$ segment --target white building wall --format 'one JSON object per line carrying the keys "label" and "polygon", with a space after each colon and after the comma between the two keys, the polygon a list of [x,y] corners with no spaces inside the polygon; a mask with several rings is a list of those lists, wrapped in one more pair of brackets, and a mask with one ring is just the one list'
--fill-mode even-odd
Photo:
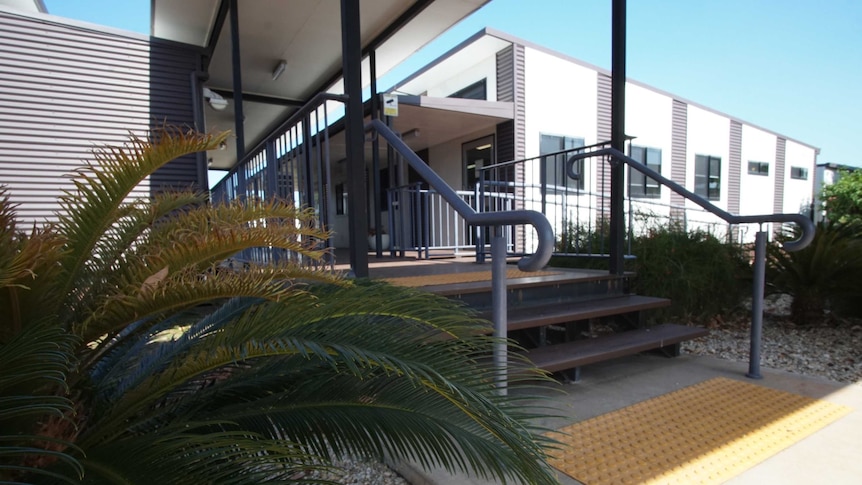
{"label": "white building wall", "polygon": [[[597,143],[597,75],[596,71],[542,51],[526,46],[524,65],[525,74],[524,83],[525,108],[524,112],[525,140],[525,157],[537,157],[540,153],[540,135],[544,134],[583,139],[586,145]],[[546,200],[546,212],[554,227],[554,232],[559,236],[565,229],[562,222],[588,224],[596,219],[593,210],[598,206],[595,197],[590,195],[597,192],[598,182],[596,161],[588,160],[585,166],[585,178],[584,191],[578,196],[549,195]],[[540,177],[540,167],[538,160],[525,166],[525,182],[533,189],[527,189],[525,209],[541,210]],[[533,242],[528,235],[527,248],[531,247]]]}
{"label": "white building wall", "polygon": [[432,97],[447,97],[454,93],[483,79],[486,79],[487,99],[493,101],[497,99],[496,88],[497,88],[496,75],[496,54],[478,61],[472,66],[462,71],[458,72],[442,81],[428,88],[425,94]]}
{"label": "white building wall", "polygon": [[[626,88],[626,134],[636,138],[630,142],[634,145],[661,149],[662,157],[661,174],[670,179],[671,173],[672,122],[673,98],[628,82]],[[669,217],[670,190],[662,185],[660,198],[638,198],[632,199],[632,209],[637,217],[650,213],[662,219]],[[628,178],[625,185],[628,194]],[[628,169],[625,176],[628,177]]]}
{"label": "white building wall", "polygon": [[[721,190],[719,199],[709,201],[723,209],[727,209],[729,174],[729,131],[730,123],[728,118],[689,104],[687,122],[687,145],[686,160],[687,166],[685,186],[694,192],[695,184],[695,155],[706,155],[721,157]],[[687,206],[696,207],[696,205],[689,201]]]}
{"label": "white building wall", "polygon": [[[816,167],[816,156],[815,149],[800,144],[791,140],[787,140],[786,145],[785,165],[786,169],[785,178],[783,212],[788,213],[798,213],[809,208],[814,196],[814,183]],[[803,180],[791,178],[793,166],[807,169],[807,179]]]}
{"label": "white building wall", "polygon": [[[751,126],[743,124],[742,129],[741,169],[740,182],[740,202],[739,215],[772,214],[775,190],[776,164],[776,136],[772,134]],[[765,162],[769,164],[769,172],[767,176],[751,174],[748,173],[748,165],[750,161]]]}
{"label": "white building wall", "polygon": [[464,176],[462,149],[463,144],[491,135],[495,134],[493,130],[480,130],[463,136],[457,139],[435,146],[429,148],[429,166],[448,184],[455,190],[461,190],[463,187],[463,174]]}
{"label": "white building wall", "polygon": [[526,157],[539,156],[540,134],[559,135],[584,139],[587,145],[596,143],[597,123],[597,76],[595,71],[541,51],[525,48],[525,93],[526,105],[525,109]]}

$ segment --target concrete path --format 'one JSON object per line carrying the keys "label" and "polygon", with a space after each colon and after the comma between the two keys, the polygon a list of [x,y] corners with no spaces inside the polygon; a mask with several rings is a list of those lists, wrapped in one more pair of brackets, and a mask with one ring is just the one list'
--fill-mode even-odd
{"label": "concrete path", "polygon": [[[846,385],[822,379],[763,369],[764,380],[755,381],[745,378],[747,364],[713,358],[687,355],[672,359],[648,355],[637,355],[632,357],[584,367],[581,382],[549,387],[540,398],[541,404],[554,408],[563,419],[549,420],[542,425],[558,428],[605,413],[715,377],[727,377],[849,406],[853,409],[851,413],[727,482],[734,485],[791,484],[862,484],[862,383]],[[415,485],[488,485],[492,483],[465,476],[453,476],[441,470],[426,472],[410,464],[396,466],[397,470]],[[567,485],[580,483],[560,473],[560,484]]]}

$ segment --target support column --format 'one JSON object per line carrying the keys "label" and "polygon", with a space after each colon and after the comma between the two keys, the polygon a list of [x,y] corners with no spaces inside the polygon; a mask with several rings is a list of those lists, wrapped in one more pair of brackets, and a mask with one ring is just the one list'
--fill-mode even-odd
{"label": "support column", "polygon": [[[372,201],[376,243],[375,242],[376,253],[376,257],[382,257],[382,229],[381,207],[380,203],[381,197],[380,167],[379,146],[379,139],[376,135],[372,140],[372,171],[373,201]],[[369,54],[371,98],[370,100],[371,108],[371,119],[379,119],[379,95],[377,91],[376,54],[376,50],[371,50]]]}
{"label": "support column", "polygon": [[[626,71],[626,0],[613,0],[612,15],[612,68],[611,141],[612,147],[623,153],[625,149],[625,93]],[[609,267],[611,273],[620,275],[624,273],[624,239],[625,235],[624,218],[624,195],[625,191],[624,176],[624,164],[611,158],[610,163],[611,176],[610,183],[611,201]]]}
{"label": "support column", "polygon": [[233,84],[233,94],[235,121],[234,133],[236,138],[236,156],[238,163],[245,155],[244,130],[244,121],[242,91],[242,83],[240,51],[238,9],[238,0],[230,0],[229,12],[231,25],[231,49]]}
{"label": "support column", "polygon": [[348,98],[345,108],[345,133],[348,188],[348,203],[352,213],[349,220],[350,262],[352,273],[357,277],[368,277],[368,244],[367,240],[368,226],[367,218],[368,204],[366,186],[364,150],[364,136],[361,73],[361,48],[359,0],[341,0],[342,54],[343,61],[344,91]]}

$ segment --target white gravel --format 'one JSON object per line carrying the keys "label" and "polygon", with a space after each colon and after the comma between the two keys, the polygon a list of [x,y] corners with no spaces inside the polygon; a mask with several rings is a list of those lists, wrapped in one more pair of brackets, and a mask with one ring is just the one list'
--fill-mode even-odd
{"label": "white gravel", "polygon": [[[833,319],[826,324],[802,327],[789,321],[790,296],[780,295],[767,298],[764,310],[762,353],[761,365],[765,368],[778,369],[800,374],[825,377],[838,382],[851,383],[862,381],[862,322]],[[741,315],[729,321],[718,319],[711,325],[709,336],[683,343],[681,352],[699,355],[708,355],[735,361],[748,362],[750,349],[750,315]]]}

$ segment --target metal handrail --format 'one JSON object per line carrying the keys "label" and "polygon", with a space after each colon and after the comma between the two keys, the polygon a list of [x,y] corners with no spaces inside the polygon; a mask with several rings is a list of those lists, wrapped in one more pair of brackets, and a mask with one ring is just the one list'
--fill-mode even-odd
{"label": "metal handrail", "polygon": [[800,226],[801,234],[797,240],[783,242],[783,248],[788,251],[799,251],[811,243],[815,235],[815,226],[809,218],[801,214],[790,214],[784,213],[743,216],[732,214],[719,208],[702,197],[690,191],[681,185],[664,177],[661,174],[612,147],[608,147],[593,151],[575,154],[567,160],[566,169],[569,176],[573,176],[575,163],[580,160],[597,156],[609,156],[611,164],[623,163],[665,185],[674,191],[731,224],[761,224],[760,230],[756,233],[753,270],[752,299],[752,316],[750,344],[749,369],[745,376],[754,379],[762,379],[760,368],[762,336],[763,307],[765,287],[766,248],[767,235],[761,226],[765,223],[775,222],[784,223],[794,223]]}
{"label": "metal handrail", "polygon": [[801,214],[790,214],[786,213],[755,215],[735,215],[721,209],[702,197],[690,191],[681,185],[665,177],[654,170],[611,147],[607,147],[595,151],[575,154],[568,159],[566,165],[566,171],[570,177],[578,174],[573,170],[576,161],[597,156],[609,155],[612,163],[625,163],[630,167],[660,182],[675,192],[697,204],[707,211],[732,224],[746,224],[750,223],[759,224],[775,222],[782,223],[797,223],[802,230],[799,239],[782,243],[785,250],[792,251],[798,251],[809,245],[814,237],[815,228],[813,222],[807,217]]}
{"label": "metal handrail", "polygon": [[419,175],[433,188],[465,219],[468,224],[476,226],[500,226],[522,224],[530,224],[536,229],[538,240],[536,252],[531,256],[524,256],[518,263],[518,267],[523,271],[536,271],[544,267],[549,261],[554,249],[554,236],[552,227],[546,217],[538,211],[528,210],[519,210],[503,212],[477,212],[468,204],[435,172],[414,152],[404,143],[396,133],[379,120],[373,120],[366,125],[366,131],[375,131],[386,140],[389,145],[398,152]]}
{"label": "metal handrail", "polygon": [[507,368],[507,325],[506,248],[502,228],[509,225],[522,224],[531,224],[537,232],[538,242],[536,252],[531,256],[522,257],[517,264],[522,271],[537,271],[546,265],[552,255],[555,241],[552,227],[546,217],[539,212],[530,210],[520,210],[501,212],[477,212],[469,205],[435,172],[384,123],[375,119],[366,125],[366,131],[374,131],[385,139],[390,146],[453,208],[461,215],[468,224],[476,226],[491,226],[493,230],[491,241],[492,269],[491,287],[492,297],[492,319],[494,326],[494,336],[498,338],[493,351],[493,359],[496,370],[496,383],[499,393],[503,394],[507,392],[508,373]]}

